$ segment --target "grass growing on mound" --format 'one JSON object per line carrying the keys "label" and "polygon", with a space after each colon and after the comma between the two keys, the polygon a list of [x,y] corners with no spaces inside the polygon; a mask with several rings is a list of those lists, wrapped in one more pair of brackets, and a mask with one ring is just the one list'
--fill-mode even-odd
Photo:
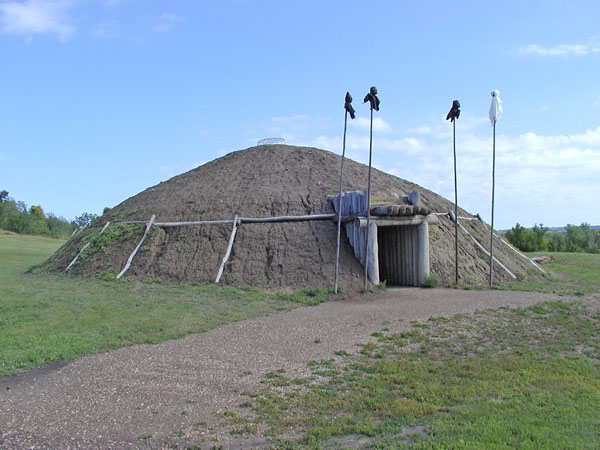
{"label": "grass growing on mound", "polygon": [[280,442],[276,448],[374,448],[382,449],[495,448],[596,448],[600,435],[600,314],[582,303],[551,302],[524,309],[504,309],[457,316],[450,319],[416,323],[412,331],[394,334],[387,332],[373,333],[377,340],[360,346],[361,350],[355,355],[337,351],[338,358],[309,363],[310,376],[292,383],[273,382],[264,392],[250,395],[248,406],[253,413],[249,418],[238,418],[238,430],[267,429],[267,436],[297,435],[295,439]]}
{"label": "grass growing on mound", "polygon": [[137,344],[155,343],[197,332],[206,331],[233,322],[248,318],[292,309],[299,306],[316,304],[326,300],[326,294],[321,289],[310,289],[289,293],[268,293],[257,288],[237,289],[205,284],[194,286],[166,286],[129,280],[119,281],[106,281],[94,278],[69,279],[61,276],[44,274],[24,274],[26,268],[45,259],[64,242],[43,237],[4,235],[0,239],[0,376],[5,376],[56,361],[70,360],[80,355]]}

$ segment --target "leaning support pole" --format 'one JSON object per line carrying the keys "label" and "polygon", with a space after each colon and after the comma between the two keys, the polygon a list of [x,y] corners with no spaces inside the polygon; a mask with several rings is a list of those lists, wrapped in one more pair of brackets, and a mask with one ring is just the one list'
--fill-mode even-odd
{"label": "leaning support pole", "polygon": [[85,249],[90,245],[90,242],[89,242],[84,245],[84,246],[78,253],[71,262],[65,269],[64,272],[65,272],[73,266]]}
{"label": "leaning support pole", "polygon": [[134,250],[129,257],[124,267],[121,271],[116,277],[118,280],[122,277],[129,268],[134,257],[140,248],[144,241],[148,233],[150,228],[153,224],[156,216],[152,215],[151,219],[148,222],[144,234],[142,238]]}
{"label": "leaning support pole", "polygon": [[345,113],[343,139],[343,147],[340,172],[339,185],[338,204],[337,227],[336,255],[334,281],[334,293],[337,294],[338,290],[339,259],[341,235],[342,198],[343,188],[343,177],[345,154],[346,138],[347,122],[348,112],[353,120],[354,116],[354,110],[351,105],[352,97],[348,91],[345,98]]}
{"label": "leaning support pole", "polygon": [[[546,275],[547,272],[530,258],[524,254],[508,242],[501,236],[496,232],[496,237],[504,244],[520,256],[525,259],[529,262],[537,269]],[[480,217],[465,219],[467,218],[460,217],[460,219],[471,220],[479,220],[484,226],[488,226],[481,219]]]}
{"label": "leaning support pole", "polygon": [[224,256],[217,275],[215,282],[217,285],[219,282],[221,277],[226,263],[229,258],[232,248],[237,230],[238,218],[237,214],[236,214],[233,221],[233,226],[232,231],[226,252]]}
{"label": "leaning support pole", "polygon": [[[64,272],[65,272],[72,266],[73,266],[80,256],[84,251],[90,244],[92,242],[89,242],[85,244],[85,245],[65,269]],[[102,234],[104,232],[111,222],[109,221],[108,221],[99,233],[98,236]]]}
{"label": "leaning support pole", "polygon": [[[466,228],[464,228],[459,222],[459,226],[463,232],[471,238],[476,245],[485,255],[489,256],[494,259],[499,266],[512,278],[515,279],[517,278],[509,269],[496,258],[490,255],[490,253],[481,245],[477,239],[470,234]],[[458,220],[455,221],[458,223]],[[450,218],[454,220],[452,217]]]}

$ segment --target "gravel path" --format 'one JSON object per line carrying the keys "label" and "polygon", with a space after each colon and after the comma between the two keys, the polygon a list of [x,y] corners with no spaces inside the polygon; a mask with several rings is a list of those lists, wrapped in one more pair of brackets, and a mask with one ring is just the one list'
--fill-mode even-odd
{"label": "gravel path", "polygon": [[555,298],[549,295],[521,292],[399,288],[353,298],[231,324],[212,331],[154,345],[141,345],[84,357],[67,364],[0,379],[0,448],[47,448],[51,449],[86,448],[183,448],[202,442],[202,448],[211,448],[217,441],[225,448],[241,448],[249,444],[234,439],[220,424],[222,412],[235,410],[245,399],[243,392],[258,392],[265,373],[283,368],[289,378],[306,374],[308,361],[332,357],[336,350],[357,351],[356,343],[369,341],[371,333],[386,327],[392,331],[409,330],[411,320],[426,320],[432,316],[445,316],[504,306],[520,307]]}

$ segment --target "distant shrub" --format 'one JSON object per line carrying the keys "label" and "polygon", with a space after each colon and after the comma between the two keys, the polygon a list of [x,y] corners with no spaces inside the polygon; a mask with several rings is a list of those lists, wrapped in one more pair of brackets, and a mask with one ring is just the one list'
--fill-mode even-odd
{"label": "distant shrub", "polygon": [[0,192],[0,228],[17,233],[22,234],[43,235],[58,238],[68,238],[72,232],[73,226],[64,218],[55,216],[51,213],[46,215],[41,206],[35,205],[28,208],[24,202],[15,200],[8,196],[8,191],[4,190]]}
{"label": "distant shrub", "polygon": [[526,228],[517,223],[513,228],[505,233],[507,240],[521,251],[529,252],[540,251],[565,252],[594,253],[600,253],[600,230],[595,230],[587,223],[583,223],[579,226],[572,225],[570,224],[566,226],[566,232],[554,232],[548,233],[548,228],[537,224],[531,229]]}
{"label": "distant shrub", "polygon": [[546,251],[548,247],[548,243],[544,236],[548,229],[547,227],[543,227],[543,224],[537,225],[536,223],[532,229],[526,228],[517,223],[513,228],[505,233],[505,236],[512,245],[516,246],[519,250],[527,252],[540,251]]}
{"label": "distant shrub", "polygon": [[85,212],[81,215],[76,217],[74,221],[73,222],[74,225],[80,228],[82,227],[91,225],[92,221],[96,218],[97,218],[97,215],[95,214]]}

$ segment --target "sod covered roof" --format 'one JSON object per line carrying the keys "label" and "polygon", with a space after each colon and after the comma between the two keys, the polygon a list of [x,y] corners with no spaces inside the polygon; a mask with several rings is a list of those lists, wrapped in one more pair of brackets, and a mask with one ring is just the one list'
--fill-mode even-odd
{"label": "sod covered roof", "polygon": [[[97,275],[109,277],[119,273],[144,232],[144,225],[114,225],[119,221],[148,220],[155,214],[157,222],[177,222],[233,219],[235,215],[242,217],[268,217],[334,213],[329,196],[338,192],[340,155],[314,148],[279,145],[263,145],[231,153],[145,190],[107,211],[90,226],[74,236],[43,265],[48,270],[62,272],[87,243],[91,242],[68,272],[73,275]],[[221,283],[235,285],[252,285],[270,288],[331,287],[333,283],[337,228],[335,221],[320,221],[244,224],[239,226],[229,260],[225,266]],[[182,226],[167,228],[153,227],[126,274],[137,279],[176,283],[214,282],[231,234],[232,224]],[[405,203],[403,197],[413,190],[419,191],[422,205],[434,212],[444,213],[453,210],[453,203],[432,192],[405,180],[374,169],[372,177],[372,196],[374,204],[379,199],[391,199],[400,204]],[[441,215],[439,224],[430,227],[430,253],[431,269],[443,286],[454,281],[454,225],[448,217]],[[460,241],[461,279],[468,284],[485,284],[489,267],[487,258],[470,237],[461,232]],[[340,259],[340,285],[349,290],[361,289],[364,268],[356,259],[347,239],[343,235]],[[537,269],[503,243],[497,242],[493,253],[511,272],[537,275]],[[364,190],[367,182],[367,166],[347,159],[344,170],[344,191]],[[489,228],[479,220],[463,220],[462,224],[484,247],[489,248]],[[495,278],[499,281],[508,279],[507,272],[495,265]],[[459,209],[459,216],[474,217],[469,213]],[[99,235],[108,220],[112,224]]]}

